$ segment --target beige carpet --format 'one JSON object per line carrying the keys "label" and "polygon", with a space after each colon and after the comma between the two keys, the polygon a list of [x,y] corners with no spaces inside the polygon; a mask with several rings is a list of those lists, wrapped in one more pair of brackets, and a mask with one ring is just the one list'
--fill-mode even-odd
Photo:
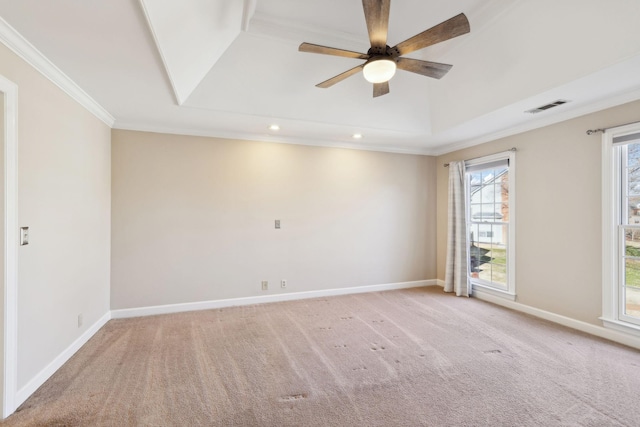
{"label": "beige carpet", "polygon": [[614,344],[473,299],[455,298],[436,287],[345,296],[132,319],[111,321],[2,425],[223,426],[640,426],[640,352]]}

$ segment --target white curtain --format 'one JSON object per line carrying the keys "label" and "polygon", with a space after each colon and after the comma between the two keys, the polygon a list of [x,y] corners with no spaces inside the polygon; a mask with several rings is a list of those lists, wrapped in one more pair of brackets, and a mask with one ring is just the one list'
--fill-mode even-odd
{"label": "white curtain", "polygon": [[446,267],[444,292],[455,292],[457,296],[469,296],[470,290],[468,279],[468,258],[467,254],[468,248],[467,240],[466,219],[465,174],[465,166],[464,161],[454,161],[449,164],[448,216],[448,230]]}

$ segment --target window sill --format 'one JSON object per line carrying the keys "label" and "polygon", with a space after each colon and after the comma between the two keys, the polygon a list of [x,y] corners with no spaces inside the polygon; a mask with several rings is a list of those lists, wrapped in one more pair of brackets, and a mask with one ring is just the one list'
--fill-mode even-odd
{"label": "window sill", "polygon": [[611,319],[600,317],[599,319],[603,322],[603,326],[606,328],[612,329],[617,331],[626,333],[640,338],[640,326],[630,323],[618,320]]}
{"label": "window sill", "polygon": [[491,288],[477,284],[472,284],[472,297],[480,297],[484,295],[488,295],[501,298],[512,301],[516,301],[516,294],[505,291],[500,290]]}

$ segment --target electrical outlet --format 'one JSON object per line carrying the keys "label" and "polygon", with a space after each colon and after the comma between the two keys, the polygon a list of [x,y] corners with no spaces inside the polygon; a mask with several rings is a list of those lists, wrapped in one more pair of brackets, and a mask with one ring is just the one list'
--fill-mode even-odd
{"label": "electrical outlet", "polygon": [[263,281],[261,282],[262,288],[263,291],[268,290],[268,281]]}
{"label": "electrical outlet", "polygon": [[285,280],[281,280],[281,288],[286,288],[287,286],[287,281]]}
{"label": "electrical outlet", "polygon": [[79,315],[78,313],[77,320],[78,328],[82,327],[83,323],[83,315],[81,312]]}

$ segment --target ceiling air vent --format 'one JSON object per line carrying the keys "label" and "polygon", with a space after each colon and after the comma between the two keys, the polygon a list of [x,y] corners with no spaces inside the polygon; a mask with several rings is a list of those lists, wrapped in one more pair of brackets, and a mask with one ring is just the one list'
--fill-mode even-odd
{"label": "ceiling air vent", "polygon": [[558,100],[553,102],[533,109],[525,111],[527,113],[536,114],[547,110],[567,103],[571,101],[565,100]]}

